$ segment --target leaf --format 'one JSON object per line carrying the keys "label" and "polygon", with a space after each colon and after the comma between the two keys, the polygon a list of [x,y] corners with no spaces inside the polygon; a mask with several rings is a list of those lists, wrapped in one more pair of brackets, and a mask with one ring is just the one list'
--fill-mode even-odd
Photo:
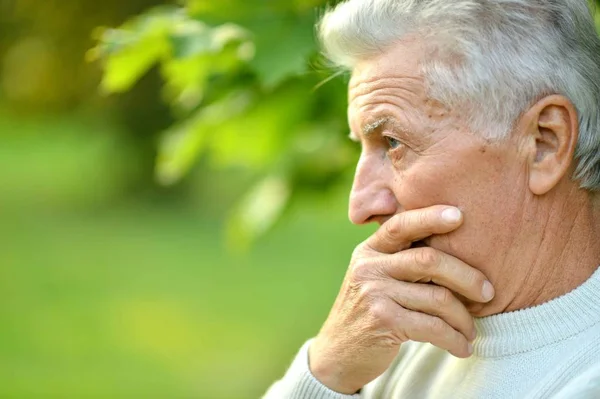
{"label": "leaf", "polygon": [[189,169],[193,163],[201,153],[206,141],[206,135],[207,131],[204,121],[200,120],[191,120],[181,125],[175,127],[164,133],[159,146],[159,152],[157,158],[155,174],[157,182],[163,185],[172,185],[179,181]]}
{"label": "leaf", "polygon": [[292,170],[291,174],[294,185],[313,190],[322,190],[332,185],[337,178],[346,170],[351,170],[351,166],[356,164],[358,156],[356,146],[342,134],[345,130],[339,121],[331,120],[317,123],[312,122],[300,127],[292,145]]}
{"label": "leaf", "polygon": [[307,70],[307,59],[309,55],[316,51],[316,44],[313,33],[314,29],[314,17],[310,14],[302,17],[277,18],[264,21],[249,28],[255,33],[256,54],[250,65],[255,71],[266,88],[273,88],[289,77],[300,75]]}
{"label": "leaf", "polygon": [[101,88],[104,92],[111,93],[125,92],[131,88],[150,68],[160,60],[169,55],[171,47],[168,39],[169,33],[178,19],[183,18],[180,11],[169,8],[160,8],[148,12],[127,23],[120,29],[106,30],[102,36],[100,44],[93,51],[100,54],[105,60],[103,78],[101,84]]}
{"label": "leaf", "polygon": [[280,217],[288,203],[291,193],[291,189],[289,181],[284,177],[280,175],[270,175],[259,183],[241,200],[232,213],[229,219],[226,231],[228,244],[235,249],[241,250],[245,249],[249,246],[258,238],[264,234],[271,228]]}
{"label": "leaf", "polygon": [[212,28],[200,21],[188,18],[176,24],[175,30],[171,37],[173,48],[173,56],[176,58],[184,58],[191,57],[202,54],[215,54],[223,51],[225,47],[231,44],[240,44],[251,41],[251,33],[238,25],[230,23],[223,24]]}
{"label": "leaf", "polygon": [[238,23],[250,20],[262,16],[279,17],[289,12],[298,13],[309,11],[316,8],[338,3],[342,0],[271,0],[267,1],[261,0],[219,0],[218,2],[213,0],[186,0],[186,2],[190,15],[205,19],[209,18],[216,21],[234,21]]}
{"label": "leaf", "polygon": [[211,65],[212,61],[209,57],[201,56],[191,58],[171,59],[163,62],[161,70],[162,75],[165,81],[165,92],[168,101],[189,111],[197,107],[203,99],[206,85],[211,74]]}
{"label": "leaf", "polygon": [[170,38],[173,50],[172,55],[176,58],[186,58],[209,52],[211,48],[212,40],[212,33],[210,28],[205,24],[197,20],[187,19],[176,26],[175,31]]}
{"label": "leaf", "polygon": [[109,56],[105,64],[105,69],[101,85],[102,91],[108,93],[119,93],[127,91],[155,64],[169,51],[168,43],[157,36],[143,40],[128,48]]}
{"label": "leaf", "polygon": [[227,24],[212,28],[196,20],[189,19],[177,25],[176,31],[170,38],[171,46],[173,50],[173,57],[163,61],[162,73],[166,81],[166,92],[170,101],[186,110],[191,110],[198,106],[203,99],[205,90],[211,79],[218,75],[234,75],[239,68],[254,55],[254,46],[250,39],[250,33],[237,25]]}
{"label": "leaf", "polygon": [[164,133],[159,148],[156,165],[156,178],[159,183],[165,185],[171,185],[179,181],[191,168],[206,147],[211,133],[225,120],[245,111],[252,100],[252,95],[244,90],[231,94],[221,101],[202,109],[194,116]]}
{"label": "leaf", "polygon": [[309,90],[301,85],[288,84],[268,95],[264,95],[246,112],[235,117],[231,117],[218,126],[217,134],[211,142],[210,146],[213,164],[219,168],[235,166],[258,170],[270,167],[286,155],[289,143],[292,139],[297,125],[307,117],[309,104],[306,99]]}

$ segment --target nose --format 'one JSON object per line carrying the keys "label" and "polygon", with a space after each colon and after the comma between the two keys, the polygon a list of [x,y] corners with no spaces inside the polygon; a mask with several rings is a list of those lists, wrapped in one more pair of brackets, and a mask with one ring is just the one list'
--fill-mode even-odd
{"label": "nose", "polygon": [[381,224],[398,212],[398,202],[392,190],[392,185],[394,177],[391,168],[384,163],[378,155],[373,156],[363,153],[358,163],[349,202],[349,219],[354,224],[360,225],[372,222],[377,222]]}

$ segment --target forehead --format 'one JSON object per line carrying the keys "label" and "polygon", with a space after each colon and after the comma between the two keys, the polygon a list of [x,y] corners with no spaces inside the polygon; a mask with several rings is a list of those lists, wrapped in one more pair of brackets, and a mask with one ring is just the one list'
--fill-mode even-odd
{"label": "forehead", "polygon": [[428,96],[426,81],[423,75],[420,64],[424,51],[418,40],[408,40],[397,44],[381,55],[358,63],[353,71],[352,77],[349,85],[349,115],[352,131],[360,131],[364,125],[368,125],[382,118],[391,118],[399,122],[409,130],[433,130],[447,124],[454,115],[449,109],[439,102],[432,99]]}
{"label": "forehead", "polygon": [[425,97],[425,84],[420,67],[420,63],[424,51],[418,40],[406,40],[398,43],[380,55],[358,62],[353,70],[349,86],[349,97],[350,101],[375,91],[389,88],[403,88],[421,97]]}

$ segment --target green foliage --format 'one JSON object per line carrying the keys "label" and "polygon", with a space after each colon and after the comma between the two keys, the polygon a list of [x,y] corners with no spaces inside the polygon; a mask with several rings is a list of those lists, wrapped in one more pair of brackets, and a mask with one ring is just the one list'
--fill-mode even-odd
{"label": "green foliage", "polygon": [[91,55],[103,59],[104,77],[101,87],[106,93],[118,93],[129,90],[151,68],[157,65],[164,80],[164,97],[180,120],[164,133],[159,145],[156,166],[157,182],[166,185],[175,184],[183,178],[203,155],[214,168],[242,168],[253,173],[257,183],[231,211],[228,234],[229,242],[238,247],[247,245],[270,228],[284,211],[293,193],[309,190],[322,190],[332,185],[352,163],[355,155],[345,140],[345,83],[337,78],[324,86],[319,85],[333,73],[324,67],[314,37],[317,8],[325,2],[315,0],[277,1],[270,2],[231,0],[217,2],[205,0],[189,0],[183,8],[169,7],[156,8],[136,17],[119,28],[105,30]]}
{"label": "green foliage", "polygon": [[300,17],[276,18],[254,26],[253,31],[255,35],[257,52],[250,64],[266,87],[274,87],[290,76],[296,76],[306,71],[306,59],[316,51],[312,31],[315,24],[311,14]]}
{"label": "green foliage", "polygon": [[168,55],[169,47],[167,36],[173,17],[171,12],[160,12],[158,10],[147,17],[138,19],[129,25],[126,30],[107,30],[103,36],[103,43],[100,49],[106,57],[104,80],[100,83],[103,90],[110,93],[126,91],[130,89],[137,80],[151,68],[154,64]]}

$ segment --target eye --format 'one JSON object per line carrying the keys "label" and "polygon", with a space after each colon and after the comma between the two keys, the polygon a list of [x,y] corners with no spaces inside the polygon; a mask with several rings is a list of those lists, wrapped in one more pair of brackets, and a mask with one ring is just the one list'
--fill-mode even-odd
{"label": "eye", "polygon": [[397,148],[403,144],[400,141],[388,136],[386,136],[385,139],[387,142],[390,150],[393,150]]}

